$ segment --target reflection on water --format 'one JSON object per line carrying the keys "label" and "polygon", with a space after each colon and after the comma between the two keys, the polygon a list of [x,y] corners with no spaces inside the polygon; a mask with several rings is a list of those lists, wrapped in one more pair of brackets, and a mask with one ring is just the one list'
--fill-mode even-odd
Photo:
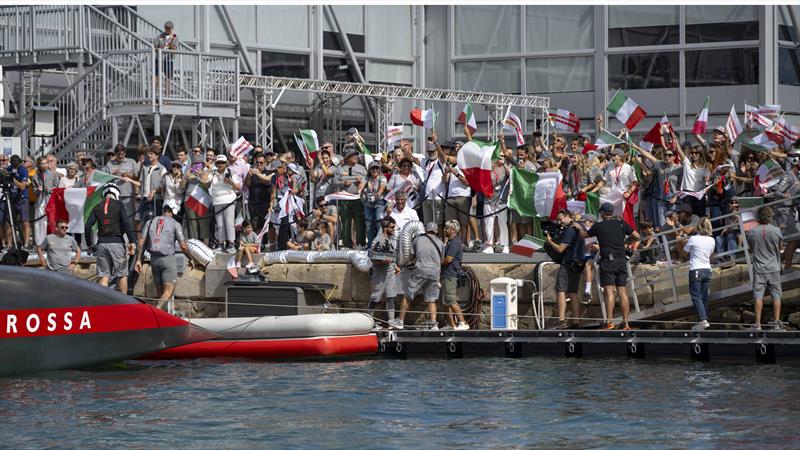
{"label": "reflection on water", "polygon": [[726,365],[605,359],[522,359],[426,360],[371,360],[330,363],[276,363],[199,361],[187,362],[131,363],[126,367],[98,372],[66,371],[21,378],[0,379],[0,447],[108,447],[115,446],[158,447],[329,447],[352,448],[410,447],[484,448],[531,447],[760,447],[800,448],[800,417],[796,401],[800,383],[800,367],[796,365]]}

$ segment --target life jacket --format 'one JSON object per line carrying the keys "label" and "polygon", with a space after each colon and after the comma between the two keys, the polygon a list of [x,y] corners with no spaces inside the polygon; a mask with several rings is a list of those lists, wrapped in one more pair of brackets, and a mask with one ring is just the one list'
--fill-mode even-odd
{"label": "life jacket", "polygon": [[122,232],[121,216],[120,212],[123,207],[122,203],[110,197],[106,197],[98,206],[99,211],[98,224],[98,236],[120,236]]}

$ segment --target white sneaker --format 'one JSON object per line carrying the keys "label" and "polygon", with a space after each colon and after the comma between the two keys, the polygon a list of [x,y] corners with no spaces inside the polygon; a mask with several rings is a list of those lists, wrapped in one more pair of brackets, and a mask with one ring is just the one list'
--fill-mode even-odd
{"label": "white sneaker", "polygon": [[490,246],[487,247],[480,252],[483,253],[489,254],[494,253],[494,249]]}
{"label": "white sneaker", "polygon": [[404,325],[402,320],[396,318],[389,321],[390,328],[398,329],[399,330],[404,330]]}
{"label": "white sneaker", "polygon": [[452,326],[448,325],[441,327],[440,330],[445,331],[450,331],[455,329]]}
{"label": "white sneaker", "polygon": [[503,246],[502,251],[502,253],[507,254],[511,251],[510,250],[509,246]]}
{"label": "white sneaker", "polygon": [[708,328],[710,325],[707,320],[704,320],[699,322],[694,326],[692,328],[693,331],[702,331]]}
{"label": "white sneaker", "polygon": [[439,330],[438,325],[439,324],[435,322],[433,322],[429,329],[432,330]]}
{"label": "white sneaker", "polygon": [[465,330],[469,330],[470,328],[470,327],[467,323],[463,322],[461,322],[456,326],[455,330],[460,331]]}

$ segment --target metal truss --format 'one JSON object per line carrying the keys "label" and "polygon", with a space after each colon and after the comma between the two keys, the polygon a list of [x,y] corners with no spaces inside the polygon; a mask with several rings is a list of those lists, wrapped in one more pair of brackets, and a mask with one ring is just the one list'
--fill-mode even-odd
{"label": "metal truss", "polygon": [[405,99],[481,104],[485,105],[512,106],[547,109],[550,103],[549,97],[495,93],[475,92],[439,89],[406,87],[376,84],[366,84],[330,81],[274,77],[240,74],[239,79],[241,87],[257,88],[270,90],[279,89],[285,89],[297,91],[365,96],[374,98]]}
{"label": "metal truss", "polygon": [[394,116],[394,99],[386,97],[375,100],[378,104],[376,120],[376,130],[375,130],[378,147],[383,153],[392,150],[388,148],[386,137],[386,132],[389,126],[393,125],[392,121]]}

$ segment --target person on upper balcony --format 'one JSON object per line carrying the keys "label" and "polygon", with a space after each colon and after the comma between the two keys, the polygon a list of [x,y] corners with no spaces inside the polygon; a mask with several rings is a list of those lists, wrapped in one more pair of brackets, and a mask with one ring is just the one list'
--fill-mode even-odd
{"label": "person on upper balcony", "polygon": [[156,38],[155,45],[156,49],[161,50],[161,57],[155,68],[155,78],[156,86],[159,87],[159,77],[162,71],[164,75],[164,96],[170,96],[170,81],[173,75],[174,57],[171,51],[177,50],[179,41],[177,36],[174,32],[174,25],[172,21],[166,21],[164,25],[164,31]]}

